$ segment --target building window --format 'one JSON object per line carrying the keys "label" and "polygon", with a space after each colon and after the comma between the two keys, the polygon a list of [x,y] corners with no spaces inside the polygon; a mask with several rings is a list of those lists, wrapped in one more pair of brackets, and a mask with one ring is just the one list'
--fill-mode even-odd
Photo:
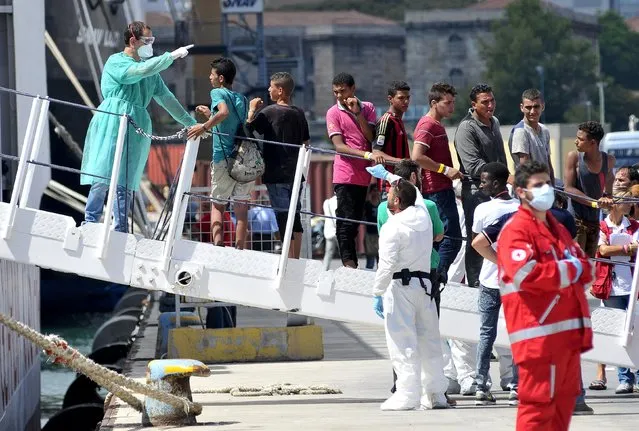
{"label": "building window", "polygon": [[457,88],[464,88],[465,86],[465,79],[463,71],[457,68],[454,68],[450,70],[449,75],[449,80],[452,85]]}
{"label": "building window", "polygon": [[448,40],[448,52],[451,57],[458,60],[462,60],[466,58],[466,48],[464,40],[460,36],[456,34],[452,34]]}

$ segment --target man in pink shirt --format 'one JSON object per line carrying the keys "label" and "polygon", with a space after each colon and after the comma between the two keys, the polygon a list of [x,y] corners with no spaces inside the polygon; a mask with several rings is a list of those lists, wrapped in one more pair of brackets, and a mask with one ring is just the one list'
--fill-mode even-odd
{"label": "man in pink shirt", "polygon": [[[337,103],[327,111],[326,118],[328,135],[339,154],[335,156],[333,171],[333,181],[337,204],[336,217],[361,220],[367,195],[367,189],[372,179],[365,168],[371,165],[370,160],[380,163],[384,162],[383,155],[373,157],[371,145],[374,135],[376,116],[373,104],[361,101],[355,95],[355,80],[350,74],[340,73],[333,80],[332,87]],[[358,263],[356,241],[359,223],[336,220],[336,234],[343,266],[357,268]]]}

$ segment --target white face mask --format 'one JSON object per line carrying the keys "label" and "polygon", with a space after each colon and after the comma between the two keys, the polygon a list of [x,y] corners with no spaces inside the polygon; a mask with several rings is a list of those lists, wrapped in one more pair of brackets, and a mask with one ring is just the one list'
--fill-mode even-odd
{"label": "white face mask", "polygon": [[140,58],[145,59],[151,58],[153,55],[153,49],[152,44],[147,44],[149,45],[143,45],[139,47],[137,51]]}
{"label": "white face mask", "polygon": [[528,201],[531,206],[535,209],[539,211],[546,211],[552,208],[553,204],[555,200],[554,188],[548,184],[544,184],[543,186],[537,188],[529,189],[523,189],[529,192],[534,196],[532,200]]}

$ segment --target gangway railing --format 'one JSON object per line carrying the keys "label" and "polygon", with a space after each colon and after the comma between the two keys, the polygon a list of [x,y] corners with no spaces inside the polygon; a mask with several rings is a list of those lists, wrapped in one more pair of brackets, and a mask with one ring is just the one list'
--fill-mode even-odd
{"label": "gangway railing", "polygon": [[[336,320],[360,322],[380,325],[384,322],[373,313],[370,290],[374,279],[374,272],[341,267],[334,270],[324,271],[320,262],[307,259],[287,259],[292,233],[292,226],[299,193],[292,193],[281,255],[203,244],[183,239],[182,234],[196,158],[199,139],[187,140],[168,223],[168,233],[163,241],[111,230],[111,217],[121,166],[121,160],[131,119],[120,113],[104,112],[119,117],[116,153],[110,177],[101,179],[110,181],[104,223],[89,223],[78,227],[70,217],[30,208],[20,198],[29,194],[27,187],[36,164],[45,164],[36,160],[41,139],[41,123],[46,120],[49,103],[62,103],[84,109],[88,107],[46,97],[31,95],[0,87],[0,91],[10,91],[19,95],[34,98],[19,160],[13,192],[9,203],[0,203],[0,258],[128,285],[193,297],[271,309]],[[627,311],[603,308],[593,310],[592,317],[596,348],[584,355],[586,360],[635,368],[639,367],[639,344],[634,338],[636,300],[639,289],[639,262],[636,261],[631,294],[633,298]],[[478,342],[479,313],[477,307],[477,289],[449,282],[443,295],[440,328],[442,336]],[[306,172],[313,152],[337,154],[333,151],[304,146],[295,146],[299,152],[293,185],[296,192]],[[496,346],[509,347],[504,321],[500,319]],[[267,145],[284,144],[255,139]],[[64,167],[79,173],[88,173]]]}

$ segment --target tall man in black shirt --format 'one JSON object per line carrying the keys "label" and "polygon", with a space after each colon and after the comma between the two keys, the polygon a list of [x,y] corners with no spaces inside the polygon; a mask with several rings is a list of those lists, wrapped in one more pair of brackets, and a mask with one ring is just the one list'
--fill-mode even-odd
{"label": "tall man in black shirt", "polygon": [[[310,140],[308,124],[302,109],[290,104],[295,84],[291,75],[285,72],[278,72],[271,76],[269,95],[274,104],[262,108],[264,102],[259,98],[255,98],[250,102],[247,122],[248,129],[263,135],[266,140],[298,145],[308,145]],[[265,165],[265,171],[261,181],[266,185],[271,203],[275,209],[280,235],[283,241],[288,218],[288,210],[293,192],[300,194],[300,190],[292,191],[297,160],[299,153],[298,149],[291,147],[265,143],[263,147],[263,154]],[[289,253],[289,258],[299,258],[301,249],[303,229],[300,216],[301,202],[298,201],[293,228],[293,236]]]}

